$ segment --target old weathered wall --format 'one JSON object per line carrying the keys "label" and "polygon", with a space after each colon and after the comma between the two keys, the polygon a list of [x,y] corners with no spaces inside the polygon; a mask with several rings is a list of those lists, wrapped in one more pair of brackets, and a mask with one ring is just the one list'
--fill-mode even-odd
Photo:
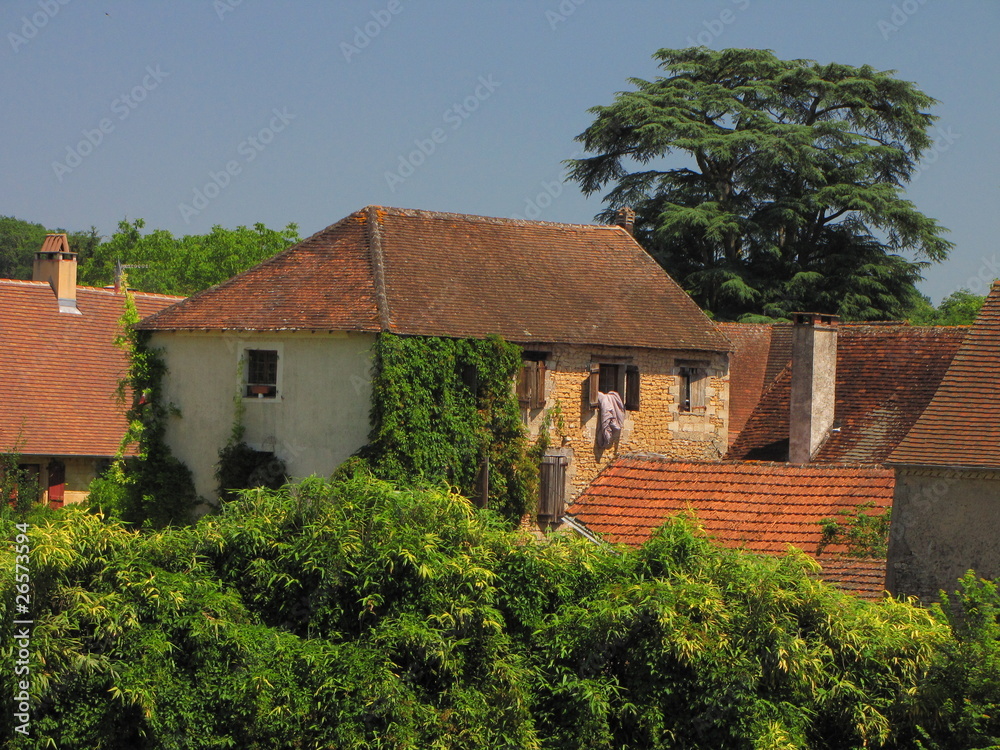
{"label": "old weathered wall", "polygon": [[293,478],[312,474],[329,475],[339,464],[367,442],[371,393],[371,352],[374,336],[323,332],[284,332],[275,334],[171,333],[154,335],[152,345],[163,349],[168,371],[165,383],[166,399],[179,407],[181,415],[170,420],[166,438],[174,454],[193,471],[197,493],[204,498],[216,498],[215,470],[219,449],[227,443],[234,421],[236,393],[241,392],[243,373],[240,363],[247,349],[277,349],[279,353],[278,396],[273,399],[240,397],[244,408],[245,441],[254,448],[273,452],[284,461]]}
{"label": "old weathered wall", "polygon": [[[572,448],[573,457],[568,470],[567,502],[576,497],[610,461],[620,454],[650,452],[686,460],[717,460],[726,450],[728,422],[728,355],[699,352],[667,352],[658,350],[554,345],[548,349],[545,408],[521,409],[532,440],[536,439],[546,411],[553,417],[550,431],[552,446]],[[638,366],[640,379],[640,410],[628,411],[620,439],[616,445],[604,450],[596,448],[595,440],[599,411],[589,405],[590,364],[602,358],[628,358],[628,363]],[[680,413],[678,406],[681,385],[678,361],[693,361],[707,363],[706,406],[688,413]],[[563,435],[559,434],[557,420],[553,411],[557,406],[564,422]]]}
{"label": "old weathered wall", "polygon": [[981,577],[991,578],[1000,576],[1000,538],[996,531],[1000,526],[1000,472],[962,470],[958,469],[898,467],[892,515],[887,571],[887,588],[893,595],[913,595],[928,600],[936,599],[940,590],[954,591],[959,577],[971,568]]}

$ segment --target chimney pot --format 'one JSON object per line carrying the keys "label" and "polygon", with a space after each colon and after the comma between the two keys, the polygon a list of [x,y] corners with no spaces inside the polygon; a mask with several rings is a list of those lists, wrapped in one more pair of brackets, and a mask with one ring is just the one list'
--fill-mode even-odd
{"label": "chimney pot", "polygon": [[636,215],[634,210],[629,207],[622,207],[617,210],[615,224],[621,227],[630,235],[634,235],[634,226]]}

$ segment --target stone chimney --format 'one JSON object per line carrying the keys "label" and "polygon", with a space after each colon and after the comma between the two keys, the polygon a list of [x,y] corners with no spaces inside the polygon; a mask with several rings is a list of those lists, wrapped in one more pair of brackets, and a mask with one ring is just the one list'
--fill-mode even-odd
{"label": "stone chimney", "polygon": [[630,235],[634,235],[634,226],[636,214],[634,210],[628,207],[618,208],[616,213],[615,224],[623,228]]}
{"label": "stone chimney", "polygon": [[789,421],[789,462],[793,464],[807,464],[827,437],[834,423],[836,377],[838,316],[812,313],[793,313],[792,367]]}
{"label": "stone chimney", "polygon": [[47,282],[52,289],[58,301],[59,311],[63,313],[78,314],[76,289],[77,277],[77,255],[69,249],[67,234],[48,234],[41,248],[35,255],[32,280]]}

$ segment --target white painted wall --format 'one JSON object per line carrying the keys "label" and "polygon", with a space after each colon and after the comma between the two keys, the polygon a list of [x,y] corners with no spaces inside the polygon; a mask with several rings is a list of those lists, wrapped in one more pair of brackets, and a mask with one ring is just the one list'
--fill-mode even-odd
{"label": "white painted wall", "polygon": [[246,349],[279,349],[278,397],[274,399],[243,398],[246,442],[254,448],[271,451],[285,461],[291,476],[328,475],[368,440],[373,335],[324,332],[233,333],[229,332],[158,332],[152,338],[152,346],[162,349],[168,370],[165,382],[165,398],[179,408],[182,416],[170,418],[166,438],[174,454],[192,470],[198,495],[213,499],[217,496],[214,474],[220,448],[227,442],[234,422],[236,393],[242,394],[243,370],[240,363]]}

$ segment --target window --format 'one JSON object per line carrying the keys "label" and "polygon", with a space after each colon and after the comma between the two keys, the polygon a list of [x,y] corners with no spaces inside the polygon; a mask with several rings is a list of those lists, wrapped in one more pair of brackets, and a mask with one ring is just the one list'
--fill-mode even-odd
{"label": "window", "polygon": [[563,515],[565,507],[565,490],[567,465],[569,461],[568,457],[561,455],[544,455],[540,467],[538,516],[556,520]]}
{"label": "window", "polygon": [[519,376],[516,393],[521,406],[530,409],[544,408],[545,402],[545,378],[547,353],[543,352],[526,351],[523,356],[524,360]]}
{"label": "window", "polygon": [[278,354],[276,350],[250,349],[245,352],[247,356],[245,397],[268,398],[272,399],[277,397]]}
{"label": "window", "polygon": [[679,403],[678,407],[680,412],[690,412],[704,409],[706,405],[706,392],[705,388],[708,376],[707,363],[687,362],[678,361],[679,395]]}
{"label": "window", "polygon": [[622,398],[626,409],[630,411],[638,411],[640,406],[639,390],[640,384],[639,370],[638,366],[624,363],[595,362],[590,365],[590,405],[595,408],[598,404],[597,392],[608,393],[615,390]]}

